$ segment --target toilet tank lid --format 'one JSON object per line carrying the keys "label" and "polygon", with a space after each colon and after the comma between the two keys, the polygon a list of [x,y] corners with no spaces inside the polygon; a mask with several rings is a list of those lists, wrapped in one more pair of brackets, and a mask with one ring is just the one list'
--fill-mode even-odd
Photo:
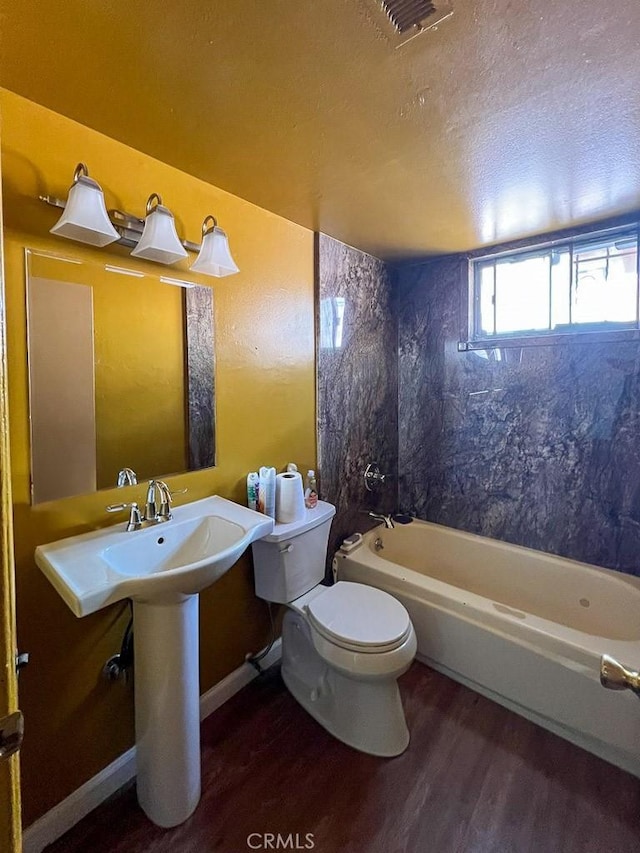
{"label": "toilet tank lid", "polygon": [[273,528],[273,532],[263,537],[260,541],[277,543],[290,539],[316,527],[329,520],[334,516],[336,511],[335,506],[327,502],[322,501],[318,501],[316,508],[305,510],[305,515],[301,520],[285,524],[276,523]]}

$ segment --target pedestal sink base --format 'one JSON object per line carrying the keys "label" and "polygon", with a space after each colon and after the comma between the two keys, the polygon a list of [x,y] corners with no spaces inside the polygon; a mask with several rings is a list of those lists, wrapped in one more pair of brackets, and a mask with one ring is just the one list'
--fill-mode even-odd
{"label": "pedestal sink base", "polygon": [[137,794],[139,803],[149,818],[160,827],[173,827],[185,821],[197,807],[201,792],[199,686],[198,595],[189,595],[165,602],[151,603],[134,602],[135,698],[135,720],[137,751]]}

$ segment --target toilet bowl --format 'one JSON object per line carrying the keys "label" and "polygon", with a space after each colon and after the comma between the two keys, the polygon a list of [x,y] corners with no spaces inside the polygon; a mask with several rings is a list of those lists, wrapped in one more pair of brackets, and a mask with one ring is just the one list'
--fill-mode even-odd
{"label": "toilet bowl", "polygon": [[284,525],[275,524],[273,533],[253,545],[256,593],[262,599],[287,604],[282,631],[282,676],[287,687],[299,703],[331,734],[354,748],[373,755],[391,757],[404,751],[410,741],[397,681],[414,659],[417,646],[414,629],[405,607],[386,592],[361,584],[341,581],[330,587],[322,585],[329,531],[335,508],[326,502],[318,502],[318,507],[308,511],[302,521]]}

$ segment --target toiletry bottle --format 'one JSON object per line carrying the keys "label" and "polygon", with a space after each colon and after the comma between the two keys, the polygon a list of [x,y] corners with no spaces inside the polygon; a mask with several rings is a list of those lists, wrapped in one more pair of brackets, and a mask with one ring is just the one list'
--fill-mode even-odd
{"label": "toiletry bottle", "polygon": [[262,466],[259,471],[258,511],[275,518],[275,500],[276,478],[276,469],[273,467]]}
{"label": "toiletry bottle", "polygon": [[253,510],[257,510],[258,504],[258,498],[259,476],[257,472],[248,473],[247,480],[247,495],[248,507]]}
{"label": "toiletry bottle", "polygon": [[306,508],[311,509],[317,506],[318,498],[315,471],[310,469],[307,473],[305,495],[304,494]]}

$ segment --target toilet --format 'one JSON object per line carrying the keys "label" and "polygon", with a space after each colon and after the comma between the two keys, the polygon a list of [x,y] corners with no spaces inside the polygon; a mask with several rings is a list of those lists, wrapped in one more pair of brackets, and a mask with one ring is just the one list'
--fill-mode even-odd
{"label": "toilet", "polygon": [[275,524],[273,532],[252,545],[254,561],[256,594],[265,601],[287,604],[282,629],[282,675],[286,686],[299,703],[329,732],[343,742],[365,753],[387,757],[398,755],[407,748],[409,737],[397,681],[414,659],[417,647],[416,637],[409,615],[403,605],[389,594],[363,584],[340,581],[329,587],[320,584],[324,577],[329,532],[336,508],[320,500],[315,508],[307,510],[303,520],[287,524]]}

